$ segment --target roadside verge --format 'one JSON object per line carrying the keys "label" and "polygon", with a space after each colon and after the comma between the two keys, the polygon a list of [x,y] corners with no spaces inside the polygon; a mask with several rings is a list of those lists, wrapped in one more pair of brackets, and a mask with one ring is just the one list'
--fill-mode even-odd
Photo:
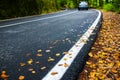
{"label": "roadside verge", "polygon": [[102,11],[103,15],[103,19],[102,26],[100,30],[100,32],[96,41],[92,47],[90,53],[89,51],[89,56],[90,56],[83,70],[79,75],[78,79],[76,80],[120,80],[120,23],[119,25],[120,21],[120,14],[118,14],[114,12],[108,12]]}

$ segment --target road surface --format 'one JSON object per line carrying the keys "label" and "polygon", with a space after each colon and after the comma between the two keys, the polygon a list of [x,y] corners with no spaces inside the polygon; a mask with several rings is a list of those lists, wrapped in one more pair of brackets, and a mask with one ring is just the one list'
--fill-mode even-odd
{"label": "road surface", "polygon": [[45,15],[29,17],[22,18],[16,19],[7,20],[3,21],[0,22],[0,71],[2,74],[2,71],[6,71],[6,75],[9,75],[8,79],[11,80],[18,80],[19,76],[23,75],[24,77],[25,75],[25,80],[41,80],[55,65],[68,51],[80,38],[88,29],[96,19],[98,15],[98,12],[94,10],[83,11],[71,10],[66,10],[66,11],[55,13]]}

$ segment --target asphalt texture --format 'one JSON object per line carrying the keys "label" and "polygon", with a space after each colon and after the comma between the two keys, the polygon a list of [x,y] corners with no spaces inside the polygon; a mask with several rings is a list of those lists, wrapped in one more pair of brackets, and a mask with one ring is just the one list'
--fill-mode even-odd
{"label": "asphalt texture", "polygon": [[[67,52],[77,41],[87,30],[92,24],[94,22],[98,15],[98,12],[94,10],[81,11],[73,10],[66,10],[66,11],[55,13],[45,15],[29,17],[10,20],[0,22],[0,68],[0,72],[4,70],[6,71],[9,76],[9,80],[18,80],[18,77],[21,75],[25,76],[25,80],[41,80],[60,59],[64,56],[63,52]],[[41,18],[46,18],[46,19],[30,22],[25,23],[11,26],[5,27],[1,27],[3,26],[17,23],[29,21],[39,19],[43,19]],[[51,61],[47,61],[51,58],[54,59]],[[65,76],[67,77],[65,78],[70,80],[68,77],[70,76]],[[52,17],[54,18],[48,18],[47,20],[47,17]],[[56,56],[56,54],[61,54],[58,56]],[[55,18],[52,16],[57,16],[59,17],[55,17]],[[67,14],[69,15],[64,15],[62,14]],[[61,15],[62,15],[64,16],[58,16]],[[41,68],[45,67],[44,68],[44,69]],[[72,13],[70,14],[67,13]]]}

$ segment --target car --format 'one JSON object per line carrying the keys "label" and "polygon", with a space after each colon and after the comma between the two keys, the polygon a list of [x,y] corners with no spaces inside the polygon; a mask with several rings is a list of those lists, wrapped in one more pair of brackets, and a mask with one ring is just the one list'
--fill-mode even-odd
{"label": "car", "polygon": [[78,10],[84,10],[82,9],[88,10],[88,2],[86,1],[82,1],[79,3]]}

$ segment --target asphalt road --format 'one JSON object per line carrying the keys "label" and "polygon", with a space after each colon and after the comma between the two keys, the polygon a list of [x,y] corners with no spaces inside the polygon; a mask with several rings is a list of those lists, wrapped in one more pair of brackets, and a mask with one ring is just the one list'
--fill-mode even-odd
{"label": "asphalt road", "polygon": [[25,80],[41,80],[50,70],[65,54],[63,54],[63,53],[68,51],[77,41],[88,29],[92,24],[94,22],[98,15],[98,12],[94,10],[83,11],[71,10],[66,10],[66,11],[55,13],[45,15],[29,17],[22,18],[9,20],[3,21],[0,22],[0,71],[1,73],[4,69],[5,70],[7,75],[9,75],[9,80],[18,80],[19,76],[21,75],[25,76]]}

